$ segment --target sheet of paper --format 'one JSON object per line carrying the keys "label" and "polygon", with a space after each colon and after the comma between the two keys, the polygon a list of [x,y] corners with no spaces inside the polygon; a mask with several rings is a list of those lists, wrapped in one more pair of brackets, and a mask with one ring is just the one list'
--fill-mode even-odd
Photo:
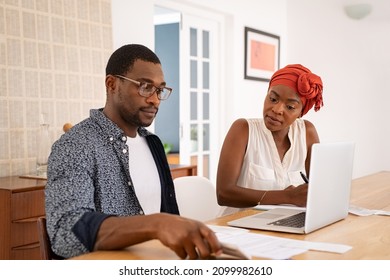
{"label": "sheet of paper", "polygon": [[349,213],[359,216],[364,216],[377,215],[381,215],[390,216],[390,211],[378,210],[372,209],[368,209],[354,205],[350,205],[349,209]]}
{"label": "sheet of paper", "polygon": [[249,230],[247,229],[235,227],[226,226],[208,225],[206,225],[216,233],[229,235],[233,235],[245,233],[249,232]]}
{"label": "sheet of paper", "polygon": [[224,254],[234,257],[238,259],[242,259],[246,260],[247,259],[251,259],[251,255],[249,255],[242,251],[238,246],[231,244],[222,242],[222,250]]}
{"label": "sheet of paper", "polygon": [[269,259],[289,259],[295,255],[303,253],[307,251],[307,249],[296,248],[292,248],[285,246],[281,246],[282,244],[277,240],[273,239],[268,236],[263,235],[259,234],[249,233],[235,234],[230,236],[226,235],[221,236],[218,232],[216,234],[219,240],[223,243],[227,244],[231,244],[235,246],[241,250],[245,255],[252,257],[259,257]]}
{"label": "sheet of paper", "polygon": [[248,256],[265,258],[270,259],[289,259],[295,255],[303,253],[309,250],[323,251],[337,253],[345,253],[353,247],[347,245],[331,243],[315,242],[304,241],[285,238],[275,237],[267,235],[251,233],[246,229],[243,229],[231,227],[210,226],[222,243],[234,246]]}
{"label": "sheet of paper", "polygon": [[295,240],[289,240],[289,241],[286,246],[290,247],[294,247],[303,249],[305,248],[308,250],[320,251],[336,253],[342,254],[352,249],[352,247],[348,245],[334,243],[316,242],[307,241]]}
{"label": "sheet of paper", "polygon": [[[350,205],[349,208],[349,213],[360,216],[380,215],[384,215],[388,216],[390,215],[390,211],[378,210],[372,209],[368,209],[354,205]],[[270,210],[276,208],[293,209],[299,210],[303,210],[307,209],[304,207],[300,207],[292,205],[258,205],[252,208],[259,210]]]}

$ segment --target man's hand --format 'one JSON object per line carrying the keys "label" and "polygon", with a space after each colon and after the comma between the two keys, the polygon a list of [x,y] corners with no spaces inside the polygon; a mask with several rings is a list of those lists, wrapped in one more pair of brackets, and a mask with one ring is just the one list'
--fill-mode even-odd
{"label": "man's hand", "polygon": [[157,238],[163,244],[175,252],[180,258],[185,259],[185,258],[196,259],[200,258],[205,259],[213,256],[222,254],[222,250],[221,245],[213,231],[201,222],[171,214],[163,213],[156,214],[119,217],[109,217],[103,221],[99,229],[98,235],[95,243],[94,250],[116,250]]}
{"label": "man's hand", "polygon": [[204,224],[198,221],[184,218],[179,216],[167,214],[159,214],[160,216],[159,222],[157,226],[157,238],[166,246],[173,250],[180,258],[184,259],[188,257],[189,259],[208,258],[212,255],[220,255],[222,251],[221,245],[218,240],[213,231]]}

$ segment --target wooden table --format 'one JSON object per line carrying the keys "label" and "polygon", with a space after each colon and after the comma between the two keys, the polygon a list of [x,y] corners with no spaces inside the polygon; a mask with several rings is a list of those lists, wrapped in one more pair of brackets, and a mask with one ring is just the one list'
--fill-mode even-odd
{"label": "wooden table", "polygon": [[[350,251],[341,254],[313,251],[308,251],[300,255],[296,255],[293,259],[352,259],[390,260],[390,216],[372,216],[362,217],[349,214],[347,218],[336,223],[306,235],[301,235],[254,230],[252,232],[287,238],[317,242],[322,242],[339,243],[349,245],[353,247]],[[384,171],[353,180],[351,192],[351,204],[371,209],[378,209],[390,211],[390,171]],[[140,260],[155,259],[179,259],[170,249],[165,247],[157,240],[153,240],[121,250],[113,251],[98,251],[79,256],[73,259],[136,259]],[[208,222],[211,225],[225,225],[230,220],[235,219],[241,216],[257,213],[256,210],[248,210],[232,215],[218,218]]]}

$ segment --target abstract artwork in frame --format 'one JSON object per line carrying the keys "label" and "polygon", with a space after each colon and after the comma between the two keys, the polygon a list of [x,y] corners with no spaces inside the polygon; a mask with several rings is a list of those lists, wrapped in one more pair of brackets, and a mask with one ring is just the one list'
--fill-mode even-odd
{"label": "abstract artwork in frame", "polygon": [[269,82],[272,75],[275,71],[279,69],[280,43],[280,37],[276,35],[254,29],[253,28],[245,27],[245,69],[244,78],[246,79]]}

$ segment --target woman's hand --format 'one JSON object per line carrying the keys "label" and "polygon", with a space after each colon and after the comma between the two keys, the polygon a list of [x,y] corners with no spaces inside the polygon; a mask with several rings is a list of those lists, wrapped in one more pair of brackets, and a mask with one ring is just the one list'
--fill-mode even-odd
{"label": "woman's hand", "polygon": [[292,186],[292,185],[288,187],[284,190],[287,194],[288,197],[290,201],[289,203],[302,207],[305,207],[306,205],[307,200],[308,184],[301,184],[303,185],[296,186]]}

